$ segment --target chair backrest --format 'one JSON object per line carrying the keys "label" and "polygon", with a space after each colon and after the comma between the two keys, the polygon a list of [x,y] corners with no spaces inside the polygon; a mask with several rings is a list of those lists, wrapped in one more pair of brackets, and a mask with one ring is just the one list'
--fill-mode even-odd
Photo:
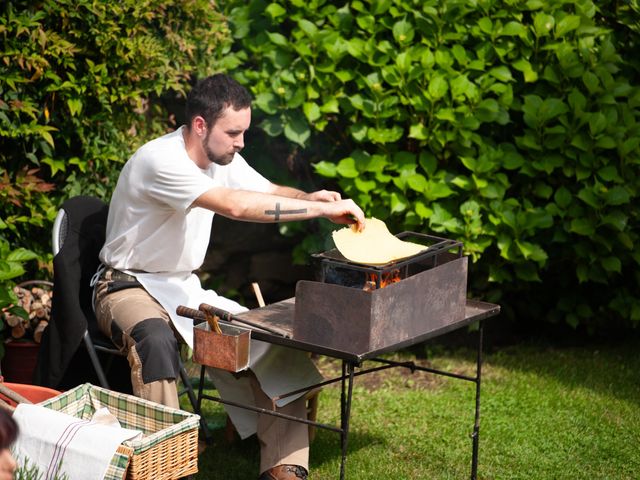
{"label": "chair backrest", "polygon": [[80,345],[85,331],[95,325],[90,281],[99,264],[98,254],[104,243],[108,209],[108,205],[97,198],[88,196],[76,196],[64,202],[54,225],[53,237],[54,257],[53,261],[54,273],[54,283],[52,301],[52,320],[46,330],[42,340],[35,380],[39,384],[55,388],[65,372],[74,354]]}

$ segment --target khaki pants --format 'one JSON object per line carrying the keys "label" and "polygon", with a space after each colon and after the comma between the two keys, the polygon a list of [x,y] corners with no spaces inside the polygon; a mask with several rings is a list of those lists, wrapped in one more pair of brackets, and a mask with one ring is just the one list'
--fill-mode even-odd
{"label": "khaki pants", "polygon": [[[170,344],[164,331],[160,336],[160,341],[150,347],[149,338],[154,336],[145,334],[153,329],[145,328],[145,324],[152,324],[155,332],[162,329],[159,318],[164,325],[172,330],[170,318],[161,305],[141,286],[133,284],[117,291],[109,291],[111,272],[107,271],[104,278],[96,284],[96,316],[100,330],[111,339],[126,354],[131,370],[131,381],[134,395],[148,400],[175,408],[179,408],[176,382],[176,377],[156,378],[158,374],[149,374],[149,366],[145,367],[145,362],[154,357],[160,363],[166,363],[169,358],[176,358],[177,342],[174,337],[175,344]],[[289,464],[302,466],[308,470],[308,426],[304,423],[292,421],[265,414],[258,414],[257,435],[261,449],[260,472],[281,464]],[[304,396],[280,408],[276,408],[278,412],[301,418],[306,418],[306,403]],[[270,410],[273,402],[262,390],[253,373],[249,373],[256,406]],[[170,366],[166,366],[159,371],[171,372]],[[147,377],[152,377],[152,381],[144,382]]]}

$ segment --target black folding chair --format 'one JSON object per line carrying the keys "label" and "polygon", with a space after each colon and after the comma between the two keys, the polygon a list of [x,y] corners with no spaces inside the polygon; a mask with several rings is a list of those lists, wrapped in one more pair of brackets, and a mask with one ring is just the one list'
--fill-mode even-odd
{"label": "black folding chair", "polygon": [[[55,388],[69,367],[74,354],[82,345],[86,350],[99,383],[103,388],[110,388],[107,376],[113,356],[127,356],[116,348],[112,341],[99,330],[92,306],[92,289],[90,282],[99,265],[98,254],[104,243],[108,209],[108,205],[97,198],[89,196],[75,196],[64,202],[54,222],[52,243],[54,256],[54,283],[52,301],[52,321],[45,332],[36,373],[36,383]],[[190,379],[178,352],[182,388],[178,395],[187,394],[193,409],[197,412],[197,400]],[[202,432],[208,437],[207,424],[201,419]],[[106,354],[105,366],[101,362],[98,351]]]}

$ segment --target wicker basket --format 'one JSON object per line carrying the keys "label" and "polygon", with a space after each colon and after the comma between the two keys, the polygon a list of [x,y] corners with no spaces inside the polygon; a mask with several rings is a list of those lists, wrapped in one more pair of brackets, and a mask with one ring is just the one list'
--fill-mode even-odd
{"label": "wicker basket", "polygon": [[107,407],[112,414],[116,416],[123,428],[142,430],[144,435],[141,439],[123,442],[118,448],[105,475],[105,480],[170,480],[197,473],[197,455],[199,416],[188,412],[171,408],[132,396],[97,387],[87,383],[79,386],[53,398],[40,403],[42,406],[63,412],[82,419],[89,419],[98,408]]}

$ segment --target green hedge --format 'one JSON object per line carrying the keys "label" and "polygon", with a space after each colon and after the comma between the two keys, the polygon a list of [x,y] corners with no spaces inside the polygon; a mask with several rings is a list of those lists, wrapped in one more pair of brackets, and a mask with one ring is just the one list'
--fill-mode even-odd
{"label": "green hedge", "polygon": [[219,11],[208,0],[127,0],[116,2],[105,0],[4,1],[0,13],[0,197],[4,206],[0,218],[0,233],[14,248],[25,247],[38,253],[41,266],[46,266],[50,257],[50,227],[62,199],[75,194],[91,194],[108,199],[120,169],[135,147],[175,123],[165,106],[166,100],[183,94],[193,75],[212,73],[229,44],[229,32]]}
{"label": "green hedge", "polygon": [[176,121],[168,113],[167,102],[182,95],[193,75],[211,74],[229,46],[229,32],[218,10],[208,0],[127,0],[116,2],[105,0],[4,1],[0,9],[0,201],[3,207],[0,216],[0,309],[10,308],[20,315],[12,288],[18,278],[51,278],[51,228],[57,210],[64,199],[77,194],[91,194],[108,200],[122,165],[137,145],[175,125]]}
{"label": "green hedge", "polygon": [[463,241],[472,260],[470,292],[503,305],[505,312],[518,316],[594,326],[600,322],[619,322],[637,326],[640,319],[640,258],[638,220],[640,117],[638,2],[530,1],[351,0],[337,3],[323,0],[228,0],[223,5],[231,21],[235,55],[226,58],[256,95],[255,108],[261,127],[275,138],[285,137],[300,148],[293,152],[298,161],[313,162],[316,172],[334,182],[371,215],[384,219],[395,232],[404,229],[431,232]]}

